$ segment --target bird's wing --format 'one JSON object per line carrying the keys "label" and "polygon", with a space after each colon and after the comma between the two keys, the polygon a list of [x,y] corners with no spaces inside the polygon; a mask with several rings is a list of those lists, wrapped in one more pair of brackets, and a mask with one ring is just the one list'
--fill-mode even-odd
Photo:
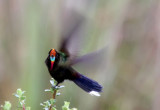
{"label": "bird's wing", "polygon": [[77,67],[81,70],[84,70],[84,72],[91,72],[92,74],[92,69],[94,72],[95,68],[98,72],[98,68],[100,70],[106,68],[107,62],[107,47],[104,48],[99,50],[98,50],[94,52],[88,54],[81,57],[76,58],[70,62],[70,65],[76,67]]}
{"label": "bird's wing", "polygon": [[60,43],[60,47],[59,50],[64,53],[69,57],[73,57],[77,56],[77,54],[79,50],[81,44],[82,34],[83,34],[82,30],[85,30],[81,27],[83,27],[84,21],[84,16],[83,16],[77,12],[76,12],[72,10],[73,11],[69,13],[71,14],[65,16],[64,14],[65,19],[62,19],[62,23],[61,27],[62,29],[60,30],[62,30],[61,34],[62,38]]}

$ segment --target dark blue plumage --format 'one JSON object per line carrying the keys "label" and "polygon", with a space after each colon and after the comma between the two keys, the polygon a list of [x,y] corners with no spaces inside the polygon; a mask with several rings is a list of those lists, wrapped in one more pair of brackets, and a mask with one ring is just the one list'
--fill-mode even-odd
{"label": "dark blue plumage", "polygon": [[80,74],[79,78],[74,79],[73,82],[81,88],[87,92],[95,91],[98,92],[102,92],[102,86],[97,83],[97,82],[93,80],[88,78],[85,76],[81,74]]}

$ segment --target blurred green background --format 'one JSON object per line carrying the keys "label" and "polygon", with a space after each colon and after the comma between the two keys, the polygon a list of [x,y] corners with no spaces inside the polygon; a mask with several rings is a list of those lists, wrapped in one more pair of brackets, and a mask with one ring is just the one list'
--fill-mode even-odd
{"label": "blurred green background", "polygon": [[86,26],[85,30],[84,43],[81,48],[80,55],[82,55],[102,48],[107,45],[106,55],[103,59],[103,63],[96,68],[90,68],[91,71],[84,68],[76,67],[78,71],[95,80],[102,84],[104,88],[100,98],[94,97],[89,95],[79,88],[73,83],[66,81],[63,83],[66,87],[61,90],[62,95],[57,98],[57,108],[60,110],[64,100],[71,102],[71,107],[75,107],[81,110],[160,110],[160,85],[159,87],[160,79],[160,29],[160,0],[80,0],[4,0],[0,0],[0,104],[3,104],[6,99],[12,102],[13,108],[16,108],[16,98],[12,95],[16,90],[17,88],[21,88],[26,91],[27,99],[27,106],[31,106],[32,110],[39,110],[43,108],[39,104],[52,96],[44,92],[45,89],[50,87],[49,81],[51,77],[50,76],[44,62],[49,50],[52,48],[58,48],[60,41],[61,27],[63,27],[63,22],[68,22],[63,13],[65,13],[68,17],[73,10],[85,18]]}

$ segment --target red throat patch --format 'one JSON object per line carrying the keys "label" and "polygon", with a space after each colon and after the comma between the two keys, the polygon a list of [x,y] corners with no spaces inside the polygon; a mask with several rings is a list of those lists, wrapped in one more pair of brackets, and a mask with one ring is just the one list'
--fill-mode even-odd
{"label": "red throat patch", "polygon": [[54,61],[51,61],[51,64],[50,71],[53,69]]}

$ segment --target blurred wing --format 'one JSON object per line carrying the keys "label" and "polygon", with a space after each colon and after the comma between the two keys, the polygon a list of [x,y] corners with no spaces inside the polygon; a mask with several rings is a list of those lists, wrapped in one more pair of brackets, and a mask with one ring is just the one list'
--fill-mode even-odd
{"label": "blurred wing", "polygon": [[104,68],[106,68],[107,62],[107,53],[106,48],[103,48],[103,49],[90,53],[81,57],[77,58],[73,60],[72,61],[70,64],[72,66],[74,66],[80,69],[80,70],[84,70],[84,72],[90,71],[94,70],[93,71],[100,69],[100,70]]}
{"label": "blurred wing", "polygon": [[82,44],[81,40],[82,42],[82,32],[83,34],[82,29],[84,20],[84,16],[83,16],[77,12],[76,12],[72,10],[72,12],[70,9],[70,12],[64,14],[62,18],[66,18],[61,21],[63,21],[62,23],[62,27],[61,25],[62,29],[61,28],[62,32],[62,37],[60,48],[59,50],[64,53],[68,56],[73,57],[75,57],[78,52],[80,48],[81,43]]}

